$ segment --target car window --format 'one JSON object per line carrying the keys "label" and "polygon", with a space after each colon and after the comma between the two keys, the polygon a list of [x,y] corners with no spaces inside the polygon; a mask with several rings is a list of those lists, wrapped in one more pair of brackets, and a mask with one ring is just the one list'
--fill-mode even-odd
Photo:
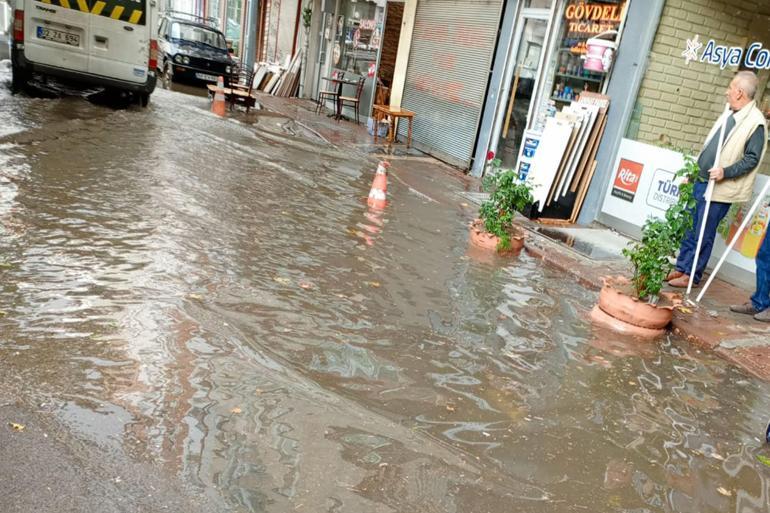
{"label": "car window", "polygon": [[225,50],[227,49],[224,37],[218,32],[198,26],[176,22],[171,25],[171,29],[170,38],[184,41],[196,43],[201,43],[218,49]]}

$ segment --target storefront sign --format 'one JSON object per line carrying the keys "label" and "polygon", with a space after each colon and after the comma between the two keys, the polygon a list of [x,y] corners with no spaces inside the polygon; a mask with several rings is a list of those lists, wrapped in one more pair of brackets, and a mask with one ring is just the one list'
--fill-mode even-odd
{"label": "storefront sign", "polygon": [[629,202],[633,203],[641,178],[644,166],[640,163],[625,159],[621,159],[617,169],[611,195]]}
{"label": "storefront sign", "polygon": [[517,163],[518,176],[520,180],[526,180],[529,174],[530,169],[540,142],[541,133],[533,131],[526,131],[522,142]]}
{"label": "storefront sign", "polygon": [[665,211],[678,200],[679,189],[679,185],[675,180],[675,173],[664,169],[655,169],[651,186],[647,195],[646,204],[651,207],[656,208],[662,211]]}
{"label": "storefront sign", "polygon": [[590,3],[578,2],[580,3],[569,4],[565,10],[565,19],[568,24],[568,32],[571,37],[587,37],[598,34],[605,31],[617,29],[621,21],[623,9],[623,4],[616,4],[612,5],[597,3]]}
{"label": "storefront sign", "polygon": [[[603,213],[640,228],[649,217],[662,218],[669,206],[678,200],[680,180],[675,179],[675,173],[684,165],[684,158],[680,153],[623,138],[618,154],[612,185],[608,188],[602,208]],[[770,208],[762,207],[754,216],[747,229],[740,237],[727,259],[727,263],[749,272],[755,272],[754,258],[767,230]],[[718,229],[710,264],[715,264],[736,232],[745,214],[752,203],[753,199],[742,206],[734,205]],[[768,177],[758,174],[754,187],[755,196],[760,192]],[[629,193],[633,187],[634,193]]]}
{"label": "storefront sign", "polygon": [[368,30],[373,31],[376,27],[377,25],[376,20],[372,19],[364,19],[360,21],[359,28],[362,30]]}
{"label": "storefront sign", "polygon": [[720,45],[713,39],[708,41],[705,46],[700,42],[698,34],[694,38],[686,40],[686,49],[682,54],[687,64],[693,61],[715,65],[719,65],[721,69],[731,66],[743,66],[750,69],[763,70],[770,69],[770,49],[765,48],[761,42],[754,42],[745,49],[739,46]]}

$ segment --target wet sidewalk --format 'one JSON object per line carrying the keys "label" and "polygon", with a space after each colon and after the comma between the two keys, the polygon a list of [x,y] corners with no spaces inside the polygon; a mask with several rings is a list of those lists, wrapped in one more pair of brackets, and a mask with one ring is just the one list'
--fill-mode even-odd
{"label": "wet sidewalk", "polygon": [[[444,203],[455,203],[472,217],[483,198],[479,181],[413,149],[407,150],[402,142],[389,148],[384,144],[375,144],[365,127],[347,121],[337,122],[325,115],[315,115],[313,102],[305,100],[272,97],[262,95],[259,100],[265,108],[289,116],[303,124],[334,145],[351,146],[363,156],[386,158],[391,162],[391,179],[403,181],[413,192]],[[746,316],[729,312],[729,305],[745,302],[753,291],[716,279],[698,307],[689,307],[676,312],[672,326],[674,333],[684,338],[697,347],[708,350],[763,380],[770,381],[770,325],[765,325]],[[602,277],[610,275],[631,275],[631,268],[620,252],[630,239],[602,226],[580,227],[562,227],[545,225],[527,220],[521,221],[530,233],[525,251],[550,265],[562,270],[587,288],[598,291],[602,285]]]}

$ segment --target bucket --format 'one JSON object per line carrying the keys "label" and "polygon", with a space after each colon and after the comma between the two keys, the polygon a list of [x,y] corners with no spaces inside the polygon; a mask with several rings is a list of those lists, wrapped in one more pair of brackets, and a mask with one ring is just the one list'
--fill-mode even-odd
{"label": "bucket", "polygon": [[[386,120],[381,120],[377,125],[377,129],[378,137],[387,137],[389,129],[389,124]],[[369,118],[367,122],[367,130],[370,135],[374,135],[375,126],[375,122],[373,118]]]}
{"label": "bucket", "polygon": [[599,34],[593,38],[587,39],[587,52],[583,57],[585,60],[584,69],[600,73],[604,73],[608,72],[611,66],[616,45],[615,41],[601,39],[602,36],[609,35],[616,35],[617,31],[612,30]]}

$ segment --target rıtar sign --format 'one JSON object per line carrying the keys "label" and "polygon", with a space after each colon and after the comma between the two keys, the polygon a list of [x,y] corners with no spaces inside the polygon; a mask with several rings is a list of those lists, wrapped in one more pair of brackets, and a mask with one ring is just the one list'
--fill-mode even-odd
{"label": "r\u0131tar sign", "polygon": [[[692,61],[718,65],[723,69],[728,66],[739,66],[743,64],[746,68],[757,69],[770,69],[770,49],[764,48],[762,43],[754,42],[746,49],[736,46],[719,45],[712,39],[704,46],[698,40],[700,36],[696,35],[693,39],[687,39],[687,48],[682,54],[688,64]],[[697,53],[703,48],[702,54]]]}

